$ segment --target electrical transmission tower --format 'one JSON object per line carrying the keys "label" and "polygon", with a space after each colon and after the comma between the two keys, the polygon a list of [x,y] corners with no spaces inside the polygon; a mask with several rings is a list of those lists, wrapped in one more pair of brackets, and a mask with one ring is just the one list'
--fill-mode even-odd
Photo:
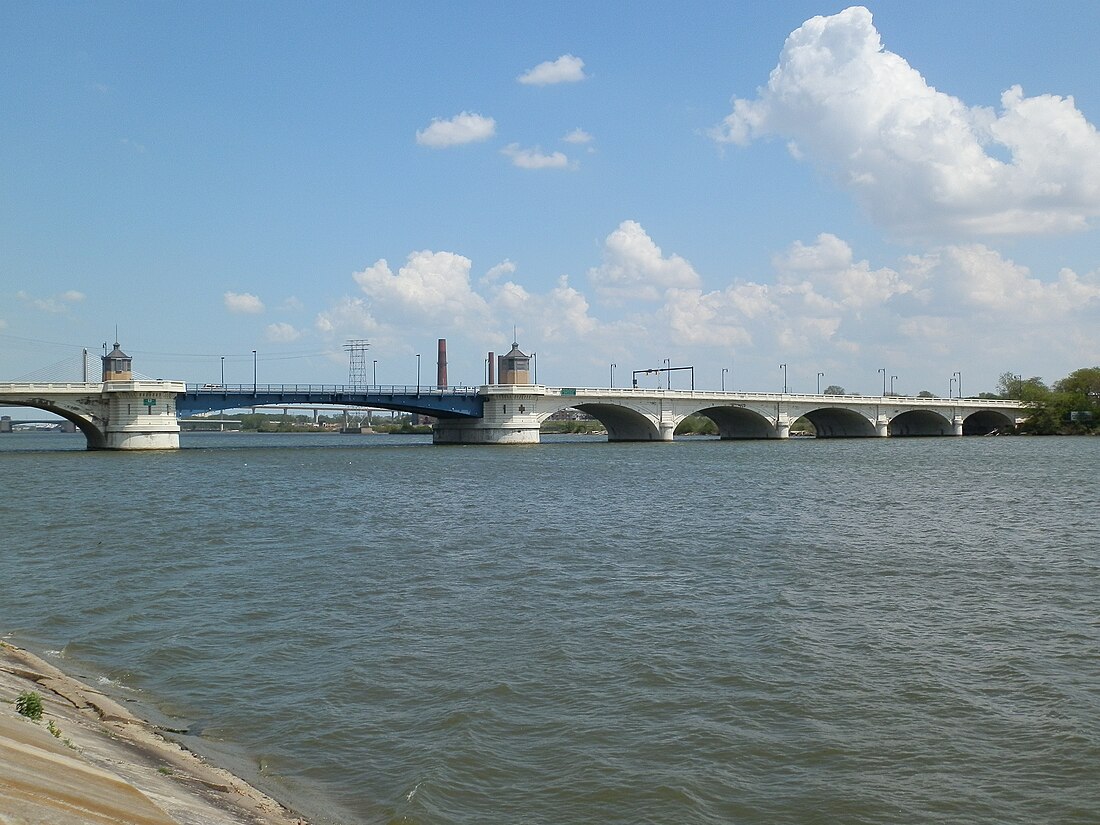
{"label": "electrical transmission tower", "polygon": [[370,345],[368,340],[348,340],[342,348],[349,353],[349,384],[353,387],[360,387],[367,386],[366,354]]}

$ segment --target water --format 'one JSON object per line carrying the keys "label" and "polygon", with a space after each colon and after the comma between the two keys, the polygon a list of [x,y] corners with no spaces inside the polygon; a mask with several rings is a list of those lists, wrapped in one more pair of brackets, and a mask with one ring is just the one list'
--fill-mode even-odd
{"label": "water", "polygon": [[1100,439],[1005,438],[624,444],[575,437],[528,448],[434,447],[417,437],[185,435],[183,451],[159,454],[84,453],[81,435],[0,435],[0,631],[32,649],[58,651],[62,668],[110,680],[116,691],[191,729],[188,745],[211,752],[320,823],[372,823],[1095,823],[1100,814],[1100,537],[1095,498]]}

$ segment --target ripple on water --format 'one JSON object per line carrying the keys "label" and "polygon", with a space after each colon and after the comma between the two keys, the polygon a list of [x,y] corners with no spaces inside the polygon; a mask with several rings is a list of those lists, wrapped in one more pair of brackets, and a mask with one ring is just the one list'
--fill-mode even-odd
{"label": "ripple on water", "polygon": [[[1100,807],[1100,717],[1099,529],[1090,496],[1100,445],[1097,439],[968,439],[766,443],[678,442],[672,445],[548,444],[536,449],[437,449],[388,441],[347,439],[338,447],[286,440],[227,439],[233,449],[189,449],[165,456],[6,454],[9,488],[45,508],[0,503],[7,545],[0,557],[0,626],[116,681],[192,724],[198,746],[214,747],[277,794],[289,795],[323,823],[732,823],[1093,822]],[[103,491],[124,491],[130,521],[103,518]]]}

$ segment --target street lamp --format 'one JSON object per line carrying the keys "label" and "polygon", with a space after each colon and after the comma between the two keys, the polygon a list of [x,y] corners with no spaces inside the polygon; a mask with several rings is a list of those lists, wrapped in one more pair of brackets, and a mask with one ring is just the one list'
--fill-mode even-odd
{"label": "street lamp", "polygon": [[894,393],[894,380],[899,377],[895,375],[890,375],[890,394],[893,395]]}
{"label": "street lamp", "polygon": [[949,399],[954,398],[954,385],[956,380],[953,376],[949,381]]}
{"label": "street lamp", "polygon": [[821,378],[825,375],[824,372],[817,372],[817,394],[820,395],[821,393]]}
{"label": "street lamp", "polygon": [[724,393],[725,390],[725,376],[728,371],[728,368],[722,368],[721,375],[721,388]]}
{"label": "street lamp", "polygon": [[780,366],[783,373],[783,392],[785,395],[788,391],[787,380],[787,364],[783,362]]}
{"label": "street lamp", "polygon": [[610,365],[610,388],[614,389],[614,372],[617,365],[613,361]]}
{"label": "street lamp", "polygon": [[254,397],[257,393],[257,385],[258,365],[257,350],[253,349],[252,353],[254,357]]}
{"label": "street lamp", "polygon": [[886,388],[887,377],[885,368],[879,368],[878,372],[882,373],[883,377],[883,396],[885,396],[887,391]]}
{"label": "street lamp", "polygon": [[420,377],[421,373],[420,369],[421,361],[421,355],[416,353],[417,369],[417,388],[416,393],[418,397],[420,393]]}
{"label": "street lamp", "polygon": [[221,385],[224,390],[225,386],[224,369],[225,356],[221,356]]}
{"label": "street lamp", "polygon": [[377,359],[374,359],[372,364],[373,368],[372,377],[373,386],[377,387],[377,363],[378,363]]}
{"label": "street lamp", "polygon": [[962,384],[962,376],[960,371],[955,371],[954,375],[957,379],[958,396],[960,399],[963,397]]}
{"label": "street lamp", "polygon": [[666,365],[666,389],[670,390],[671,388],[670,384],[671,376],[671,363],[670,358],[667,358],[663,360]]}

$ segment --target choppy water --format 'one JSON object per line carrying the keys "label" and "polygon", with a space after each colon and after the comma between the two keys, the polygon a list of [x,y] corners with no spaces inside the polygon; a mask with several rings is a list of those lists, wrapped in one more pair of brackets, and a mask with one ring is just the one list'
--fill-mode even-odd
{"label": "choppy water", "polygon": [[185,436],[185,450],[162,454],[84,453],[82,436],[0,436],[0,631],[34,650],[58,650],[74,673],[107,675],[126,692],[193,727],[192,746],[213,748],[320,823],[1094,823],[1100,820],[1100,533],[1096,501],[1100,440],[1006,438],[638,444],[562,441],[524,448],[439,447],[395,437]]}

